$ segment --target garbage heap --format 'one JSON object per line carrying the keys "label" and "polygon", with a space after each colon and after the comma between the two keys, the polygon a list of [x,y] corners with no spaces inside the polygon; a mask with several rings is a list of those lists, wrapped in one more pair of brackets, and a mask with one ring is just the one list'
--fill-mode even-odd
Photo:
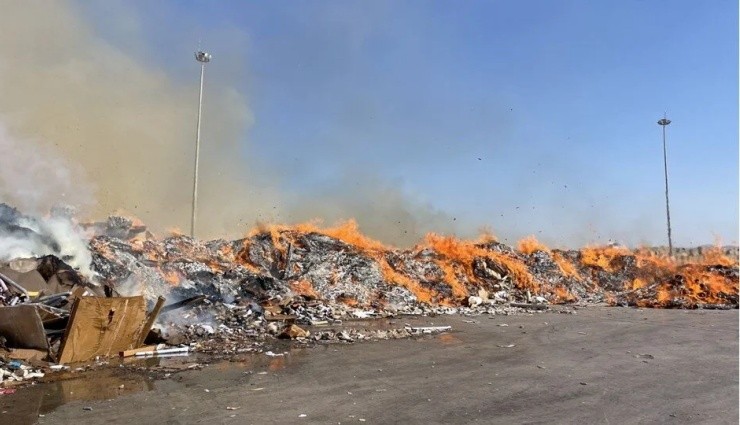
{"label": "garbage heap", "polygon": [[544,310],[555,304],[605,303],[610,305],[673,308],[738,308],[738,247],[707,247],[681,251],[671,259],[658,249],[631,250],[620,246],[587,247],[579,250],[553,250],[528,237],[514,248],[486,236],[474,242],[433,234],[411,249],[390,248],[361,234],[353,220],[328,229],[311,224],[258,227],[242,239],[201,241],[180,234],[158,239],[139,221],[115,215],[100,223],[78,224],[69,211],[57,211],[42,219],[27,216],[13,208],[0,203],[0,325],[0,349],[14,349],[14,358],[41,359],[64,364],[139,350],[154,351],[149,343],[187,344],[198,340],[201,351],[265,351],[264,341],[279,337],[307,341],[395,338],[435,330],[406,328],[369,331],[323,327],[352,319],[440,313],[501,314]]}
{"label": "garbage heap", "polygon": [[[178,298],[201,296],[216,302],[257,305],[270,309],[295,303],[336,308],[359,308],[381,312],[417,313],[434,308],[533,303],[563,304],[604,302],[613,305],[673,308],[738,308],[738,247],[704,247],[680,262],[652,249],[631,250],[620,246],[588,247],[578,250],[551,250],[532,238],[524,239],[516,249],[490,238],[473,242],[429,233],[422,243],[411,249],[398,249],[387,247],[362,235],[353,221],[335,227],[323,229],[313,225],[269,226],[255,229],[245,239],[198,242],[181,234],[159,239],[143,231],[132,237],[133,227],[124,232],[131,237],[123,238],[100,233],[90,239],[92,266],[106,287],[144,293],[151,299],[159,295]],[[298,306],[284,311],[295,313]],[[123,219],[116,217],[119,228]]]}

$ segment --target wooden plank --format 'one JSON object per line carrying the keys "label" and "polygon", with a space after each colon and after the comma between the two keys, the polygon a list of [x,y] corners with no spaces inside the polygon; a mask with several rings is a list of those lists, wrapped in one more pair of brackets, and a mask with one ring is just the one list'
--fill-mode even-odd
{"label": "wooden plank", "polygon": [[137,342],[137,347],[143,345],[146,339],[164,304],[166,298],[159,296],[153,309],[149,314],[147,320],[142,329],[141,334]]}
{"label": "wooden plank", "polygon": [[142,352],[152,351],[156,350],[157,346],[155,345],[147,345],[149,346],[145,346],[119,352],[119,356],[122,357],[129,357],[133,356],[137,353]]}

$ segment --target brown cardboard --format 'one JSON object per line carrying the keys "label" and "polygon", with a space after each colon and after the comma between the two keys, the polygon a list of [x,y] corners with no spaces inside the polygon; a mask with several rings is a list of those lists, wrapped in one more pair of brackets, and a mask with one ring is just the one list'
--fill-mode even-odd
{"label": "brown cardboard", "polygon": [[48,354],[47,350],[30,349],[21,348],[10,350],[7,356],[8,358],[13,359],[22,360],[26,362],[37,361],[35,362],[42,361],[47,358]]}
{"label": "brown cardboard", "polygon": [[70,363],[90,360],[98,356],[109,357],[130,349],[136,348],[146,321],[146,303],[142,296],[136,297],[117,297],[113,298],[91,297],[78,298],[73,306],[70,318],[60,348],[59,363]]}
{"label": "brown cardboard", "polygon": [[39,272],[35,270],[20,272],[8,267],[0,267],[0,273],[4,274],[28,291],[33,292],[37,292],[42,291],[48,294],[61,292],[61,288],[57,286],[52,286],[48,285]]}
{"label": "brown cardboard", "polygon": [[63,329],[66,325],[69,314],[64,314],[58,309],[51,308],[42,304],[36,304],[38,312],[43,324],[45,330],[50,331],[48,330]]}
{"label": "brown cardboard", "polygon": [[42,321],[36,306],[30,305],[20,305],[9,307],[0,307],[0,335],[7,339],[6,345],[11,348],[25,348],[42,350],[48,353],[49,347]]}

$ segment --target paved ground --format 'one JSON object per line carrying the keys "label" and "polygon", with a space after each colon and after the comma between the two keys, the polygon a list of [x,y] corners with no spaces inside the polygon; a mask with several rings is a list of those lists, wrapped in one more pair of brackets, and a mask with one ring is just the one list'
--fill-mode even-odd
{"label": "paved ground", "polygon": [[[458,423],[575,423],[586,424],[677,423],[738,424],[738,311],[700,311],[644,310],[591,307],[573,315],[549,313],[514,317],[474,317],[476,323],[465,323],[466,317],[429,318],[435,324],[452,324],[453,333],[420,340],[389,341],[298,350],[282,358],[217,365],[158,382],[134,382],[135,392],[110,400],[69,402],[37,419],[44,424],[112,423],[165,424],[194,423],[274,424],[343,423],[407,424]],[[0,423],[22,423],[21,416],[10,416],[22,406],[34,405],[41,412],[51,409],[42,396],[58,399],[48,385],[0,399],[7,422],[0,415]],[[29,400],[29,394],[41,394],[42,400]],[[103,379],[100,385],[114,386]],[[78,389],[87,387],[80,380]]]}

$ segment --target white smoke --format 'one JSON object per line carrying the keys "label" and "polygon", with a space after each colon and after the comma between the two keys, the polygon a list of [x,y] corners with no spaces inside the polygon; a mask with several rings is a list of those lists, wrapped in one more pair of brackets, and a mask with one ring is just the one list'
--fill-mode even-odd
{"label": "white smoke", "polygon": [[72,220],[74,212],[71,208],[58,206],[69,203],[79,206],[89,205],[92,199],[92,191],[82,175],[49,145],[43,145],[31,140],[24,140],[12,137],[0,121],[0,198],[0,202],[19,207],[23,215],[6,206],[0,214],[0,260],[7,261],[17,258],[39,257],[47,255],[56,255],[87,277],[94,280],[94,274],[90,268],[92,257],[87,245],[87,236]]}
{"label": "white smoke", "polygon": [[95,275],[91,268],[92,256],[87,245],[87,239],[84,233],[67,217],[55,217],[37,218],[26,216],[21,216],[12,221],[6,221],[7,217],[0,215],[0,260],[9,261],[18,258],[29,258],[55,255],[77,270],[86,277],[94,281]]}

